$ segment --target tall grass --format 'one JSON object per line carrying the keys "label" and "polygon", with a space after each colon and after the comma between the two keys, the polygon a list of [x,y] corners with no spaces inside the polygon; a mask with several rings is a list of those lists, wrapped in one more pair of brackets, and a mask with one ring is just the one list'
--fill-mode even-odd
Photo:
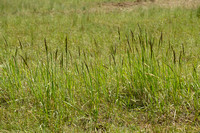
{"label": "tall grass", "polygon": [[[134,15],[141,19],[131,27],[118,26],[108,27],[112,25],[106,17],[113,17],[117,23],[118,18],[115,13],[105,14],[88,13],[74,14],[70,22],[58,15],[58,19],[61,20],[60,24],[64,23],[74,30],[75,34],[70,32],[58,34],[58,31],[51,33],[56,27],[60,29],[59,24],[53,27],[53,22],[51,29],[47,29],[49,24],[44,21],[53,19],[48,16],[42,15],[45,28],[43,32],[47,37],[41,38],[33,33],[37,33],[35,24],[30,24],[31,30],[30,37],[28,41],[16,36],[9,36],[16,31],[10,33],[5,30],[11,30],[5,26],[2,31],[3,37],[0,44],[6,44],[1,46],[0,91],[1,118],[0,129],[19,131],[32,131],[30,130],[59,132],[68,131],[67,128],[77,128],[83,131],[112,131],[112,125],[130,128],[130,131],[138,130],[137,126],[142,127],[144,123],[159,124],[164,124],[168,125],[173,122],[180,122],[190,121],[198,126],[199,120],[199,111],[200,103],[199,96],[200,92],[199,61],[198,52],[194,50],[199,48],[199,40],[195,38],[196,45],[190,42],[180,43],[176,39],[183,39],[173,28],[177,29],[186,25],[179,25],[177,21],[168,19],[169,23],[173,23],[171,29],[155,29],[147,26],[141,21],[151,19],[151,16],[138,14]],[[108,23],[99,21],[94,25],[95,19],[99,17],[107,19]],[[14,22],[1,22],[7,25],[13,27]],[[132,13],[126,13],[121,16],[125,18]],[[36,21],[42,22],[36,15],[29,18],[36,17]],[[159,9],[166,16],[171,14],[165,14],[165,9]],[[131,18],[128,17],[125,21],[129,24]],[[191,33],[196,33],[195,29],[191,27]],[[191,21],[198,23],[195,17]],[[53,38],[54,34],[60,36]],[[52,0],[51,7],[55,4]],[[81,37],[80,33],[86,35]],[[151,9],[152,12],[158,9]],[[21,31],[27,32],[25,29]],[[102,31],[99,33],[94,31]]]}

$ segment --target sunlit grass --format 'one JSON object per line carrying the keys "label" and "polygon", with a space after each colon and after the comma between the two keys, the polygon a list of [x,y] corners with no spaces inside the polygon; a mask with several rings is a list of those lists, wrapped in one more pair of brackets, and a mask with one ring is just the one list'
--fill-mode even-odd
{"label": "sunlit grass", "polygon": [[[3,0],[0,8],[1,12],[0,21],[0,113],[0,131],[34,131],[39,132],[43,131],[50,132],[91,132],[95,131],[120,132],[129,132],[138,131],[145,132],[149,131],[158,132],[172,131],[177,132],[199,131],[200,81],[199,75],[200,71],[200,47],[199,30],[200,20],[198,17],[198,9],[193,9],[175,8],[171,9],[152,6],[148,8],[139,6],[130,11],[121,11],[117,9],[110,10],[105,12],[98,6],[99,1],[65,1],[61,0],[55,1],[51,0],[39,1],[15,1],[11,2]],[[97,10],[93,10],[95,5]]]}

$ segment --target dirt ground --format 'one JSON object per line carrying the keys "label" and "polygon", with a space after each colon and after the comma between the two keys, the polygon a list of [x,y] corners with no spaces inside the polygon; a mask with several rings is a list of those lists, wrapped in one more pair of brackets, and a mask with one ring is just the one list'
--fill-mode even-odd
{"label": "dirt ground", "polygon": [[167,8],[181,7],[188,8],[198,8],[196,7],[200,6],[200,0],[151,0],[147,1],[143,0],[137,0],[133,2],[128,1],[130,2],[110,2],[98,3],[99,7],[106,10],[121,9],[121,10],[126,9],[130,9],[128,10],[134,9],[134,7],[142,6],[146,7],[150,6],[154,6],[154,5]]}

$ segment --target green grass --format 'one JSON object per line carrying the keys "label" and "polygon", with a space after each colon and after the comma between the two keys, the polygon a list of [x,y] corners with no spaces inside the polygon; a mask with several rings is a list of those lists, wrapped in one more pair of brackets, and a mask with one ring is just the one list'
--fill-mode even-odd
{"label": "green grass", "polygon": [[198,18],[199,9],[187,9],[179,7],[175,8],[163,8],[154,6],[144,7],[140,6],[134,7],[131,11],[115,9],[110,10],[104,7],[99,7],[100,0],[88,0],[84,1],[74,0],[69,1],[59,0],[29,0],[11,1],[1,0],[0,9],[0,128],[0,132],[108,132],[196,132],[200,130],[200,76],[200,44],[199,31],[200,19]]}

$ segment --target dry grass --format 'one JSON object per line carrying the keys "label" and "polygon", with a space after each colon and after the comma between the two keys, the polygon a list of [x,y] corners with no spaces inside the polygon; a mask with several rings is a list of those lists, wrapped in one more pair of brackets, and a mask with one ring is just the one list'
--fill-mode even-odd
{"label": "dry grass", "polygon": [[[123,10],[131,10],[137,7],[141,7],[158,6],[166,8],[174,8],[178,7],[187,8],[197,8],[200,4],[200,0],[152,0],[148,1],[138,0],[137,1],[127,2],[110,2],[98,3],[99,8],[96,9],[102,9],[106,11],[111,11],[116,9]],[[94,11],[96,10],[94,9],[93,9]]]}

